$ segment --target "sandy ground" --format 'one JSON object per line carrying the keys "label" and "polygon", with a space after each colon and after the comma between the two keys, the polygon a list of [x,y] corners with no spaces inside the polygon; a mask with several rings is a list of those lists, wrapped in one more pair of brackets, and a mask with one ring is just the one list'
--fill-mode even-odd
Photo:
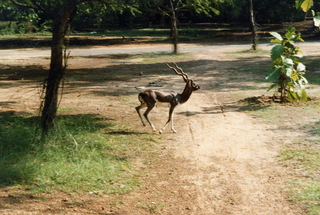
{"label": "sandy ground", "polygon": [[[114,197],[107,196],[93,197],[88,195],[76,196],[57,192],[45,195],[44,201],[38,201],[29,196],[18,196],[5,188],[0,190],[0,214],[152,214],[157,214],[236,215],[283,215],[304,214],[304,209],[286,200],[285,181],[291,176],[286,173],[286,169],[277,163],[278,150],[286,140],[277,137],[286,136],[274,126],[263,124],[257,119],[239,110],[239,105],[230,94],[236,90],[235,86],[218,85],[228,73],[220,73],[227,68],[232,68],[233,60],[224,54],[225,46],[222,51],[200,52],[194,53],[195,70],[188,75],[204,88],[194,93],[188,102],[177,109],[174,116],[177,134],[171,133],[169,125],[164,133],[158,137],[162,143],[161,161],[157,161],[155,165],[141,185],[139,189],[127,195],[118,196],[121,200],[121,204],[106,207]],[[66,89],[68,93],[61,104],[61,108],[80,107],[86,105],[81,111],[106,115],[115,108],[111,105],[104,105],[112,103],[107,97],[91,93],[91,91],[117,91],[122,90],[129,94],[129,98],[136,98],[139,91],[135,87],[143,86],[150,80],[156,80],[157,75],[150,76],[146,74],[141,77],[130,80],[117,79],[93,86]],[[23,110],[29,112],[37,112],[39,93],[37,78],[31,80],[22,72],[11,73],[11,78],[1,77],[0,102],[0,112]],[[116,116],[142,132],[151,132],[150,127],[143,127],[140,122],[132,104],[123,104],[122,109]],[[45,65],[49,61],[42,58],[31,59],[0,59],[3,69],[11,65],[26,71],[34,66]],[[100,58],[76,58],[71,61],[70,68],[76,71],[83,67],[88,68],[98,68],[113,64],[112,60],[106,61]],[[150,116],[158,129],[163,125],[167,117],[167,109],[161,107],[154,109]],[[172,74],[162,78],[166,79],[166,86],[175,91],[182,91],[184,85],[181,79]],[[137,73],[147,67],[139,66],[138,62],[129,62],[136,65],[132,70]],[[20,199],[19,204],[10,204],[7,200],[14,197]],[[66,204],[66,202],[81,202],[81,205]],[[289,136],[299,135],[292,132]],[[127,61],[121,64],[126,67]],[[173,84],[177,82],[182,84]]]}

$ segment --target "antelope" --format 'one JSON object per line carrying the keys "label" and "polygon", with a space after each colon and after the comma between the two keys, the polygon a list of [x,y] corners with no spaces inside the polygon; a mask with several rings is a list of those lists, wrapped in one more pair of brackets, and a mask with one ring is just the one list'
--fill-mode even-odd
{"label": "antelope", "polygon": [[139,109],[146,107],[147,108],[143,115],[146,119],[150,125],[153,131],[157,131],[156,130],[153,124],[150,120],[148,116],[149,112],[154,108],[157,102],[165,103],[169,103],[170,108],[169,109],[169,117],[167,121],[163,127],[159,132],[161,134],[169,123],[171,120],[171,130],[175,133],[177,132],[174,128],[173,117],[173,112],[176,106],[187,102],[191,95],[193,91],[198,91],[201,87],[195,83],[192,79],[189,79],[188,75],[181,69],[183,68],[178,67],[176,63],[174,63],[176,68],[172,67],[167,63],[168,68],[173,70],[177,74],[182,76],[186,84],[184,89],[182,93],[169,92],[165,92],[158,90],[147,90],[143,92],[139,93],[138,98],[141,104],[135,108],[143,125],[146,126]]}

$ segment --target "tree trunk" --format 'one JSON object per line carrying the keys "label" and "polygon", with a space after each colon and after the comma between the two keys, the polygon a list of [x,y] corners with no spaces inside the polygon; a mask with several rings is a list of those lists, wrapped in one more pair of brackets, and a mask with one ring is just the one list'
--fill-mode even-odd
{"label": "tree trunk", "polygon": [[173,49],[173,53],[176,54],[178,53],[178,37],[177,22],[176,13],[177,12],[173,11],[172,20],[172,35]]}
{"label": "tree trunk", "polygon": [[43,134],[47,134],[49,130],[53,129],[55,126],[54,121],[56,117],[58,105],[58,94],[59,88],[65,72],[65,68],[63,64],[63,44],[68,23],[69,17],[71,13],[75,7],[67,7],[62,10],[60,17],[59,16],[55,21],[53,28],[52,42],[51,53],[51,57],[50,68],[47,80],[46,81],[46,86],[44,102],[42,110],[41,121],[41,125]]}
{"label": "tree trunk", "polygon": [[254,15],[253,4],[252,0],[248,0],[250,1],[250,18],[252,35],[252,50],[256,50],[257,48],[257,40],[258,38],[256,30],[256,25]]}

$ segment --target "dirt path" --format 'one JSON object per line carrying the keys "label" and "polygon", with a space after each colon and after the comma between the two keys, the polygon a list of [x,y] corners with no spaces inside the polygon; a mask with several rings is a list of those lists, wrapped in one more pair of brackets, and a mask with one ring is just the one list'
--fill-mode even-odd
{"label": "dirt path", "polygon": [[277,151],[277,147],[273,142],[274,132],[269,130],[267,125],[259,124],[246,114],[235,111],[228,107],[225,107],[225,117],[220,111],[219,107],[213,109],[215,104],[208,101],[214,101],[217,94],[213,94],[205,93],[193,99],[184,109],[191,114],[194,112],[198,113],[184,119],[184,124],[188,125],[179,135],[178,140],[181,139],[176,146],[176,156],[189,160],[190,164],[187,164],[189,175],[181,176],[193,185],[189,188],[195,191],[196,195],[196,205],[190,210],[190,214],[279,214],[293,214],[281,191],[282,187],[282,172],[280,167],[276,165],[275,158]]}
{"label": "dirt path", "polygon": [[[187,164],[192,174],[185,176],[188,181],[192,181],[197,194],[197,207],[195,207],[191,214],[294,214],[291,209],[282,192],[283,184],[282,180],[284,175],[283,170],[277,165],[276,158],[279,146],[274,137],[279,135],[267,125],[262,124],[243,112],[239,112],[234,103],[227,99],[229,93],[225,92],[219,92],[219,89],[208,88],[206,92],[196,93],[187,105],[181,107],[181,111],[185,112],[187,116],[183,121],[182,125],[186,125],[177,138],[182,140],[177,143],[176,155],[189,160],[190,164]],[[215,78],[212,78],[211,83],[216,82]],[[205,58],[202,54],[201,59]],[[212,58],[207,55],[207,58]]]}
{"label": "dirt path", "polygon": [[[195,94],[188,103],[180,107],[176,114],[177,134],[172,134],[168,131],[161,138],[165,140],[164,148],[170,153],[164,153],[163,160],[159,162],[146,183],[142,185],[140,190],[124,198],[127,205],[112,208],[121,214],[150,214],[144,210],[134,207],[138,205],[148,205],[149,209],[154,207],[159,209],[153,213],[171,215],[181,214],[208,215],[214,214],[221,215],[290,215],[302,213],[287,201],[284,191],[284,180],[287,176],[284,169],[277,164],[276,157],[281,143],[276,141],[278,133],[270,126],[261,123],[244,113],[240,112],[230,105],[225,105],[223,115],[216,99],[225,95],[217,93],[204,92]],[[163,110],[159,109],[154,115],[155,119]],[[174,157],[166,157],[172,153]],[[128,212],[130,206],[132,210]]]}

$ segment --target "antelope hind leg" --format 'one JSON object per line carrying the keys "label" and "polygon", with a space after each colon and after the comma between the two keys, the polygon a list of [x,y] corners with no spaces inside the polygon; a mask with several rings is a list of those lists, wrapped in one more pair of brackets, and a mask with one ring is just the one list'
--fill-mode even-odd
{"label": "antelope hind leg", "polygon": [[147,110],[145,111],[144,115],[146,119],[152,128],[153,131],[157,131],[156,130],[153,124],[149,118],[148,115],[151,110],[152,110],[155,105],[155,104],[148,106]]}

